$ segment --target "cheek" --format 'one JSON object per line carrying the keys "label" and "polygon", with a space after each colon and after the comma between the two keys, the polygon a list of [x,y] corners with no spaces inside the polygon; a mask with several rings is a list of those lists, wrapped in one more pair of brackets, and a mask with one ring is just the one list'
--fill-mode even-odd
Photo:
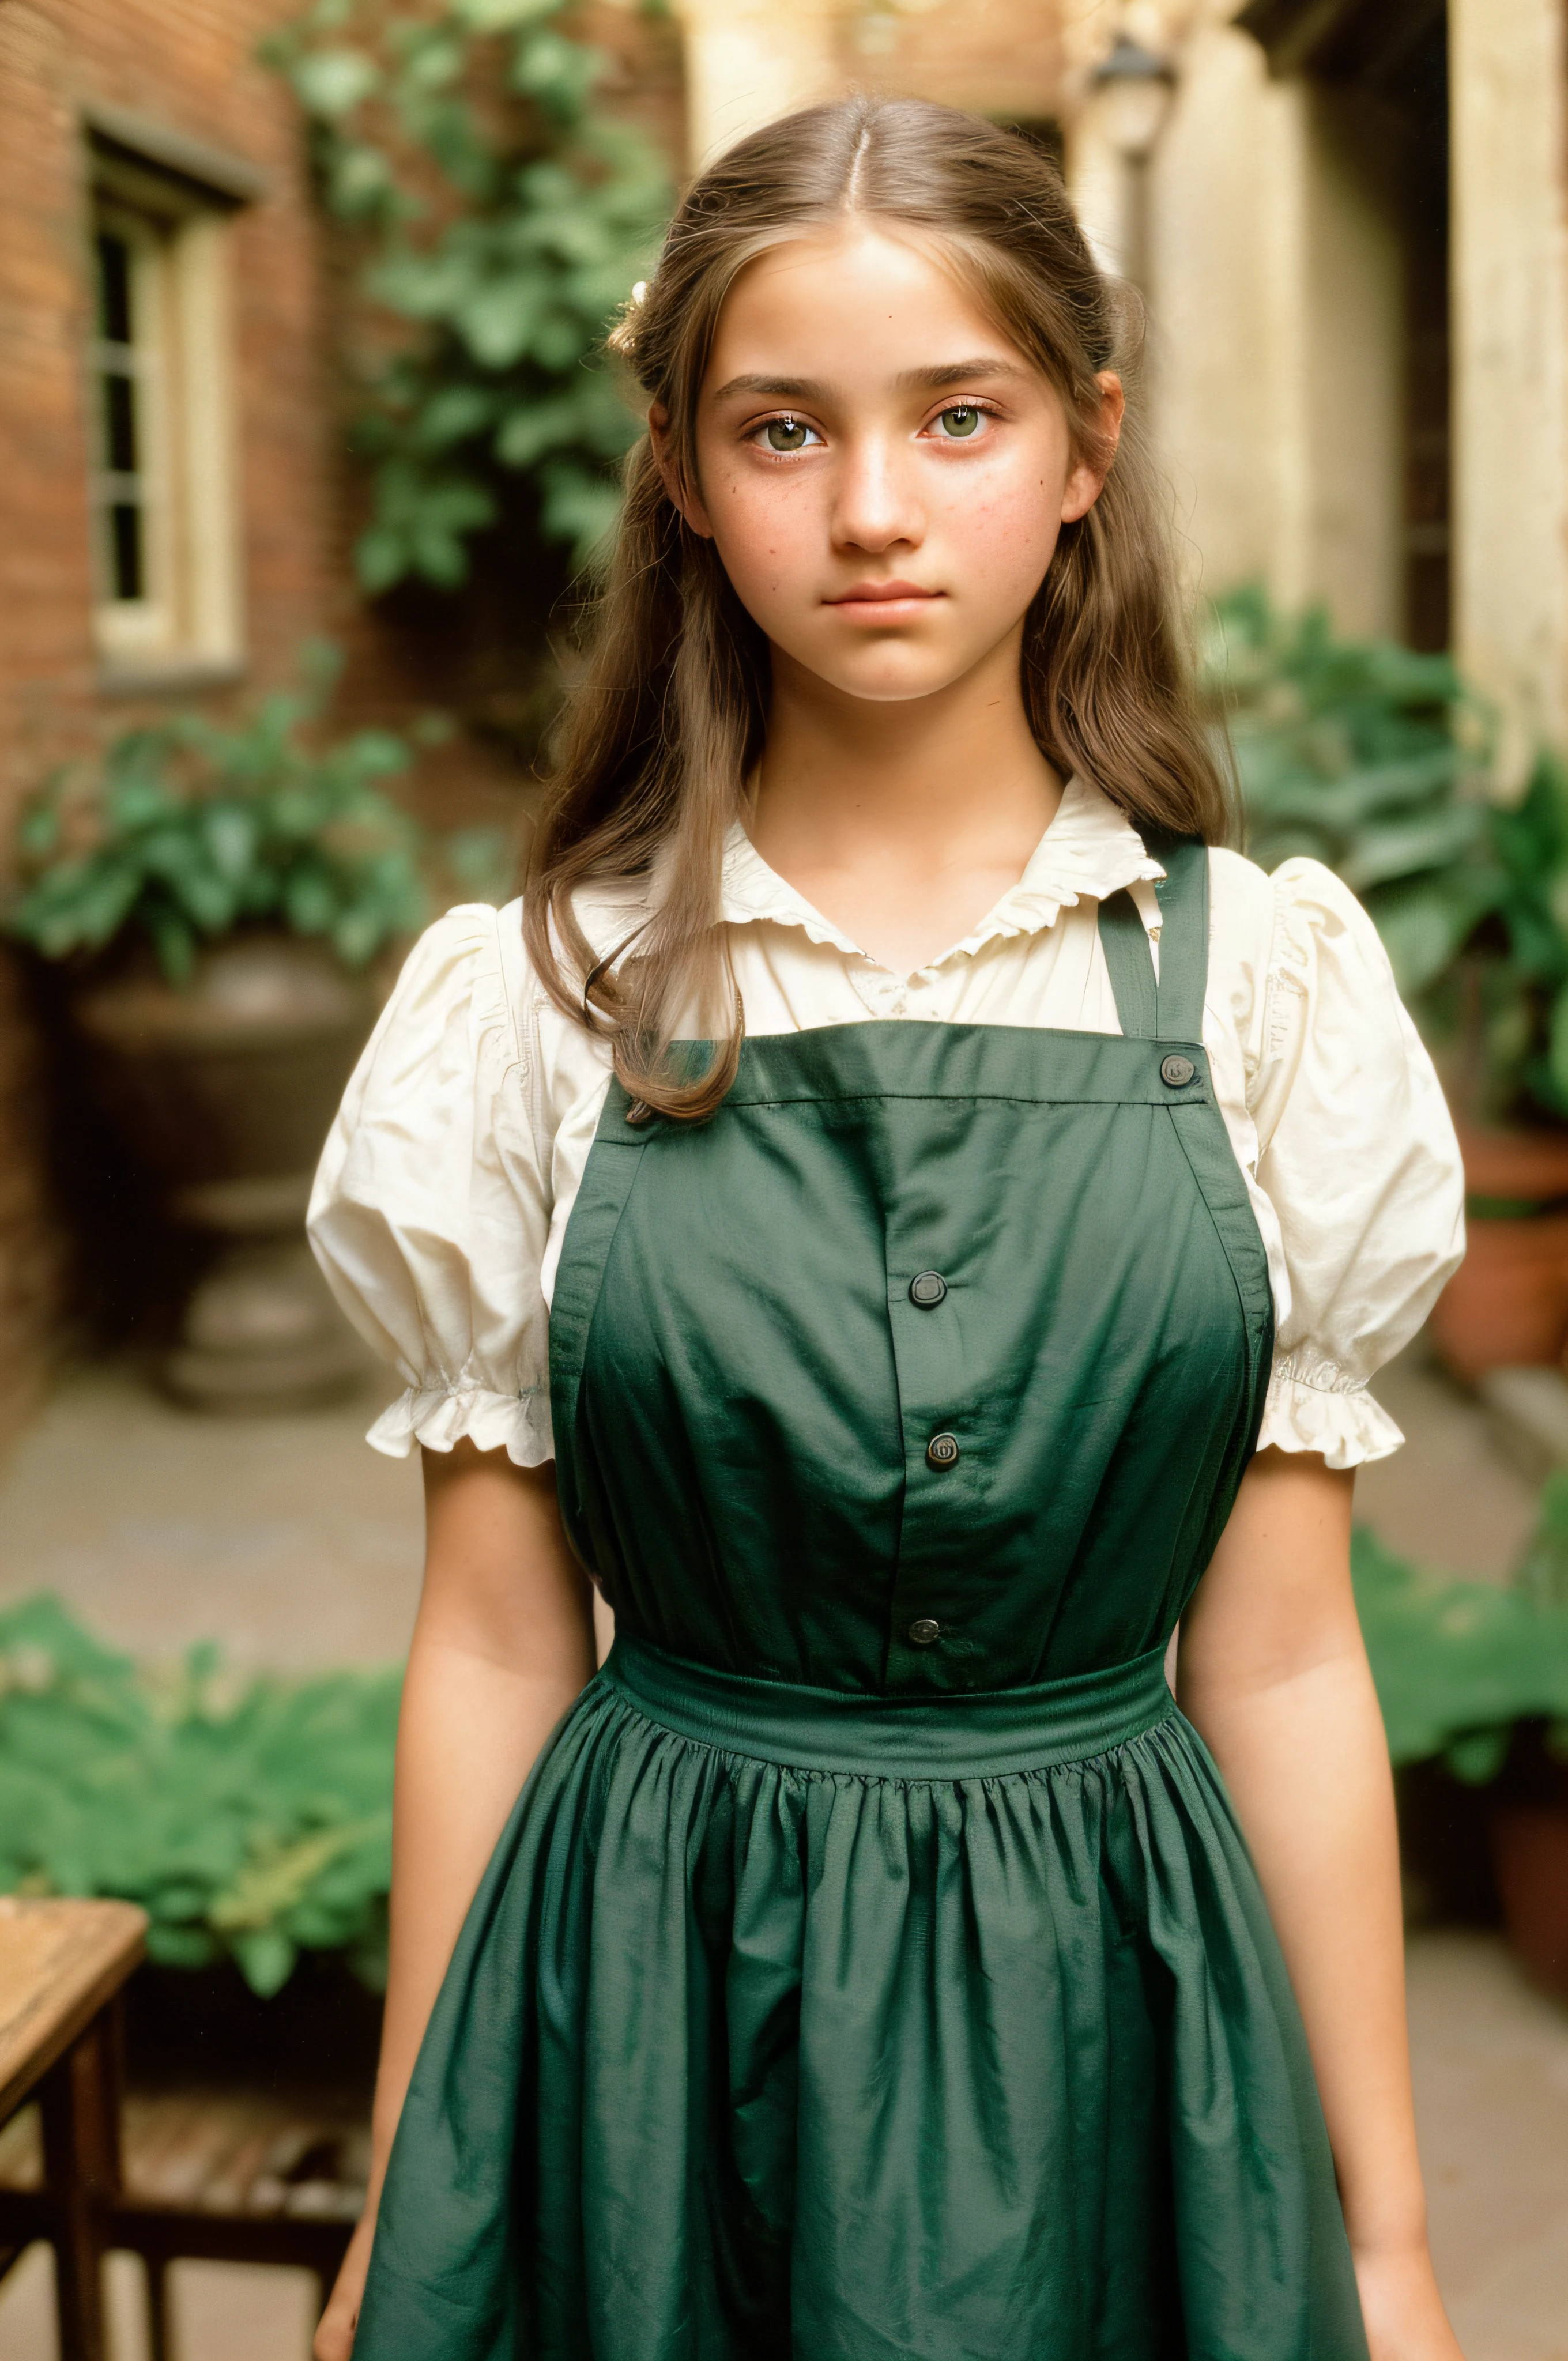
{"label": "cheek", "polygon": [[1031,597],[1048,567],[1059,533],[1060,488],[1034,472],[962,489],[945,508],[943,533],[974,590],[988,603],[1005,604]]}
{"label": "cheek", "polygon": [[821,544],[821,524],[802,482],[765,478],[740,471],[727,478],[721,471],[707,503],[718,554],[741,600],[787,590],[795,576],[816,566]]}

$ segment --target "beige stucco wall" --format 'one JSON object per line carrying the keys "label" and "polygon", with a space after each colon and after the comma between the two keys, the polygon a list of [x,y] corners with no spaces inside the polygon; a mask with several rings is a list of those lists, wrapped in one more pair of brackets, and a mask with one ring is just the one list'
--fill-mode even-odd
{"label": "beige stucco wall", "polygon": [[[1288,609],[1322,598],[1347,631],[1397,632],[1402,606],[1402,291],[1395,189],[1379,164],[1378,129],[1296,82],[1271,82],[1259,47],[1212,11],[1201,14],[1170,47],[1176,86],[1146,166],[1147,392],[1157,445],[1171,481],[1190,576],[1209,591],[1259,578]],[[1102,100],[1090,88],[1069,130],[1069,170],[1080,214],[1108,263],[1124,260],[1126,193],[1101,131]]]}
{"label": "beige stucco wall", "polygon": [[1375,112],[1323,92],[1306,98],[1287,85],[1283,94],[1299,124],[1304,335],[1306,494],[1297,564],[1301,594],[1321,596],[1350,633],[1398,637],[1402,628],[1405,602],[1405,289],[1396,129]]}
{"label": "beige stucco wall", "polygon": [[1058,105],[1061,55],[1056,12],[1048,0],[799,0],[786,9],[773,0],[674,0],[684,36],[691,160],[696,167],[748,130],[796,106],[856,90],[888,90],[1018,118],[1050,115]]}
{"label": "beige stucco wall", "polygon": [[[1401,623],[1403,473],[1400,162],[1398,126],[1299,82],[1270,82],[1259,49],[1228,24],[1236,0],[1135,0],[1136,36],[1173,61],[1178,84],[1147,167],[1150,403],[1196,575],[1210,588],[1257,576],[1289,607],[1322,596],[1346,630],[1398,632]],[[1518,780],[1536,741],[1568,742],[1568,222],[1563,0],[1451,0],[1453,641],[1461,665],[1504,722],[1500,781]],[[1126,191],[1102,132],[1091,73],[1115,27],[1090,0],[1065,0],[1072,108],[1069,142],[1076,195],[1102,249],[1115,260]]]}
{"label": "beige stucco wall", "polygon": [[1568,741],[1568,311],[1564,284],[1563,24],[1561,0],[1450,0],[1453,107],[1455,642],[1464,670],[1498,706],[1507,724],[1504,772],[1518,777],[1534,737]]}
{"label": "beige stucco wall", "polygon": [[683,29],[687,100],[689,161],[696,170],[735,139],[777,115],[831,93],[837,81],[836,0],[798,0],[798,5],[784,10],[765,0],[676,0]]}

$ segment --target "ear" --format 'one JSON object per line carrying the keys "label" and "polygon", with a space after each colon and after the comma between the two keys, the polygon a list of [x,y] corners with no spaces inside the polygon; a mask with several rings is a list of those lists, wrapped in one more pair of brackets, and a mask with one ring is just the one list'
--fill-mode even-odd
{"label": "ear", "polygon": [[1069,473],[1064,491],[1061,522],[1074,522],[1086,515],[1099,496],[1118,448],[1126,401],[1122,382],[1115,371],[1102,371],[1095,378],[1102,397],[1096,430],[1100,446],[1093,464],[1085,458],[1077,462]]}
{"label": "ear", "polygon": [[712,528],[696,488],[687,483],[676,463],[670,429],[669,414],[663,405],[655,402],[647,412],[651,449],[668,498],[691,529],[703,538],[713,538]]}

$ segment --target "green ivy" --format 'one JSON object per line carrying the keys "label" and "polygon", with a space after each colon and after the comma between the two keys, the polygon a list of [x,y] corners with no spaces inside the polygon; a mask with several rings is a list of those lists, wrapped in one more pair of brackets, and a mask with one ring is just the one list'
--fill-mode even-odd
{"label": "green ivy", "polygon": [[301,935],[325,936],[345,966],[363,967],[389,939],[417,930],[430,913],[421,864],[423,833],[375,784],[408,765],[410,746],[389,732],[368,730],[322,746],[315,733],[336,661],[331,650],[308,652],[310,684],[302,693],[269,696],[250,718],[229,727],[187,713],[119,734],[97,763],[57,771],[24,809],[16,841],[21,886],[4,914],[5,929],[51,961],[100,950],[128,929],[148,936],[170,983],[188,978],[200,943],[248,921],[280,922]]}
{"label": "green ivy", "polygon": [[371,467],[372,519],[356,552],[361,582],[374,595],[412,576],[447,590],[466,579],[473,537],[498,520],[508,478],[532,479],[542,533],[587,557],[612,523],[620,497],[615,465],[636,432],[625,400],[600,351],[605,328],[651,260],[672,199],[663,160],[641,133],[609,119],[594,102],[604,59],[558,28],[562,0],[319,0],[301,20],[270,38],[262,54],[288,80],[310,123],[321,188],[330,211],[356,233],[362,253],[361,291],[398,325],[391,347],[367,363],[354,439]]}
{"label": "green ivy", "polygon": [[386,1898],[389,1888],[392,1764],[400,1682],[395,1673],[343,1673],[301,1680],[235,1677],[210,1644],[194,1648],[170,1675],[155,1678],[84,1631],[54,1598],[38,1598],[0,1613],[0,1891],[127,1898],[149,1912],[149,1956],[162,1964],[195,1968],[232,1956],[255,1991],[269,1995],[286,1982],[302,1949],[338,1949],[375,1989],[385,1982]]}

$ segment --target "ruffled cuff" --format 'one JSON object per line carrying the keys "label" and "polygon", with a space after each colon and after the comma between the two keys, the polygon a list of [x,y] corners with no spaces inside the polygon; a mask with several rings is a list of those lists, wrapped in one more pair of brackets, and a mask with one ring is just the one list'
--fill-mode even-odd
{"label": "ruffled cuff", "polygon": [[1388,1456],[1404,1444],[1403,1433],[1362,1384],[1346,1379],[1331,1363],[1306,1353],[1277,1357],[1272,1369],[1257,1448],[1277,1447],[1288,1452],[1321,1453],[1329,1468],[1342,1470]]}
{"label": "ruffled cuff", "polygon": [[470,1386],[452,1389],[408,1389],[374,1423],[365,1439],[375,1449],[391,1457],[407,1457],[415,1443],[436,1451],[447,1452],[462,1438],[471,1439],[481,1451],[505,1448],[511,1462],[521,1466],[541,1466],[554,1458],[554,1449],[548,1393],[543,1387],[510,1395]]}

